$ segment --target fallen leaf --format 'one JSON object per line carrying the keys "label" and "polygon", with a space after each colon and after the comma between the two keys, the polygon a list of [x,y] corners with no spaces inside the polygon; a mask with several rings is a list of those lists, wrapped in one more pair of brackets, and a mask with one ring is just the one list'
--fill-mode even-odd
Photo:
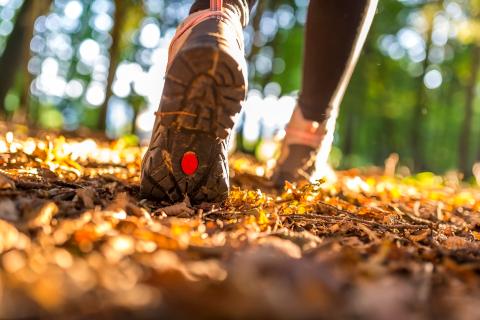
{"label": "fallen leaf", "polygon": [[80,189],[76,189],[76,195],[79,197],[83,204],[85,208],[89,209],[93,209],[95,206],[94,202],[95,196],[95,191],[90,188],[84,188]]}
{"label": "fallen leaf", "polygon": [[0,190],[14,190],[15,188],[15,184],[9,177],[2,173],[0,173]]}
{"label": "fallen leaf", "polygon": [[39,200],[26,207],[23,213],[23,222],[25,226],[29,229],[33,229],[42,227],[50,225],[52,218],[57,214],[59,209],[55,203],[50,201],[45,201]]}
{"label": "fallen leaf", "polygon": [[3,219],[8,221],[12,221],[14,222],[19,220],[20,213],[19,212],[15,204],[11,199],[6,198],[1,200],[0,201],[0,219]]}
{"label": "fallen leaf", "polygon": [[158,209],[152,214],[157,215],[159,215],[163,213],[169,216],[189,215],[193,215],[195,212],[195,210],[189,207],[188,206],[185,202],[182,202],[177,204]]}

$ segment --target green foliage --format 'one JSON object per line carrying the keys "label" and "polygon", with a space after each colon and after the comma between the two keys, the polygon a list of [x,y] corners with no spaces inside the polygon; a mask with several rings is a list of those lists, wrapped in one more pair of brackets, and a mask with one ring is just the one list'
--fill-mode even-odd
{"label": "green foliage", "polygon": [[63,123],[63,118],[61,113],[53,106],[43,106],[39,117],[39,123],[42,127],[50,129],[59,129],[62,127]]}
{"label": "green foliage", "polygon": [[[470,87],[476,95],[480,90],[476,79],[472,79],[472,52],[480,43],[480,0],[448,0],[442,1],[382,0],[364,50],[342,105],[338,124],[332,161],[341,167],[383,165],[385,159],[393,152],[400,154],[400,163],[421,170],[444,172],[459,166],[460,159],[465,158],[468,168],[480,160],[480,106],[474,96],[468,150],[460,150],[459,146],[463,130],[468,122],[465,116],[468,105],[466,97]],[[161,76],[153,80],[147,76],[161,73],[164,67],[158,62],[165,57],[168,43],[177,25],[185,16],[192,1],[142,0],[103,0],[79,1],[82,10],[72,23],[78,25],[70,29],[62,24],[55,26],[56,18],[66,16],[66,6],[74,0],[54,1],[50,9],[37,19],[31,55],[19,70],[21,82],[9,91],[4,108],[10,114],[22,109],[25,104],[30,105],[30,118],[42,126],[72,130],[81,127],[96,128],[102,116],[102,97],[90,89],[95,85],[106,88],[109,60],[112,55],[112,34],[115,26],[121,30],[118,48],[118,71],[123,70],[123,76],[134,78],[113,89],[113,101],[122,102],[123,122],[107,131],[115,135],[132,134],[137,116],[143,112],[151,113],[158,106],[150,87],[161,89]],[[250,61],[252,88],[262,91],[267,86],[272,84],[281,89],[282,95],[295,94],[300,89],[302,64],[304,20],[307,1],[271,0],[261,2],[256,16],[252,17],[252,26],[246,30],[247,51]],[[8,25],[16,26],[15,16],[21,4],[17,1],[3,1],[6,5],[0,7],[3,19],[0,23],[0,52],[8,39]],[[149,23],[158,27],[159,41],[151,47],[142,41],[142,31]],[[98,48],[98,55],[90,66],[84,60],[82,46],[90,38]],[[260,141],[246,142],[239,136],[239,145],[253,153]],[[418,48],[410,48],[401,39],[406,30],[417,43]],[[268,19],[276,19],[277,25],[267,35],[261,26]],[[52,70],[52,60],[57,73],[42,83],[42,74]],[[57,42],[69,48],[52,50],[51,44],[56,36]],[[441,84],[427,84],[429,76],[437,77],[440,73]],[[278,12],[292,20],[288,23],[279,24]],[[26,101],[24,94],[32,87],[30,101]],[[24,75],[28,63],[31,79]],[[115,20],[119,8],[125,13]],[[79,85],[81,90],[76,93],[72,88]],[[411,137],[418,127],[418,137]],[[414,152],[415,146],[419,146],[420,154]],[[144,77],[143,84],[134,80]],[[22,82],[30,82],[27,90]],[[271,66],[265,66],[264,61],[270,62]],[[47,18],[51,26],[46,27]],[[114,124],[122,121],[109,121]]]}
{"label": "green foliage", "polygon": [[[299,57],[303,56],[303,27],[299,26],[296,26],[289,30],[280,30],[277,35],[275,50],[275,54],[277,58],[282,59],[286,69],[280,73],[274,73],[272,76],[271,81],[281,84],[283,93],[289,93],[298,90],[301,82],[301,72],[302,62]],[[298,48],[298,50],[293,50],[290,48]]]}

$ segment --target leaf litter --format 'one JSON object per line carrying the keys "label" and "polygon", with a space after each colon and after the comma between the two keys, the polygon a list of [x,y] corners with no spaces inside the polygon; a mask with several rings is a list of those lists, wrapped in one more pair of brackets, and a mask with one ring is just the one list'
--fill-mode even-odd
{"label": "leaf litter", "polygon": [[480,189],[463,185],[455,177],[421,174],[411,177],[393,176],[390,169],[354,170],[339,172],[335,181],[320,181],[300,187],[287,183],[283,192],[271,191],[264,177],[272,168],[272,164],[260,165],[246,155],[234,155],[231,160],[233,189],[225,203],[192,205],[187,199],[175,205],[141,198],[139,194],[139,173],[143,148],[132,146],[122,140],[113,141],[73,138],[44,134],[42,140],[19,133],[6,132],[0,140],[0,318],[121,318],[129,316],[140,318],[201,318],[340,319],[479,319],[480,310]]}

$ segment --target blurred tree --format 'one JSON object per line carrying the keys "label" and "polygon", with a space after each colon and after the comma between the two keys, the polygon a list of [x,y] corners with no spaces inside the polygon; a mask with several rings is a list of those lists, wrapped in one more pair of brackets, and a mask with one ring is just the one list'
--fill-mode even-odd
{"label": "blurred tree", "polygon": [[476,96],[476,88],[478,76],[480,69],[480,46],[476,44],[472,47],[471,60],[471,73],[468,81],[466,85],[465,106],[464,105],[465,110],[463,123],[459,140],[459,169],[467,176],[472,176],[472,162],[470,161],[471,149],[472,145],[471,144],[472,127],[474,112],[474,104]]}
{"label": "blurred tree", "polygon": [[247,54],[247,59],[251,61],[252,61],[254,56],[259,53],[260,47],[255,45],[255,37],[257,37],[261,36],[260,31],[260,24],[262,20],[263,15],[265,11],[271,4],[270,5],[271,0],[265,0],[263,1],[259,1],[258,4],[255,9],[254,14],[252,18],[251,24],[253,28],[254,33],[253,37],[254,37],[253,41],[254,43],[251,50]]}
{"label": "blurred tree", "polygon": [[480,70],[480,36],[478,32],[478,24],[480,17],[480,0],[469,0],[471,19],[469,22],[471,29],[477,31],[472,33],[471,42],[471,63],[470,74],[467,82],[465,86],[465,94],[464,117],[459,138],[459,169],[467,177],[471,177],[473,173],[472,168],[471,154],[472,148],[472,127],[474,115],[474,107],[478,77]]}
{"label": "blurred tree", "polygon": [[[74,52],[79,52],[79,48],[82,42],[91,35],[92,31],[89,22],[92,18],[90,13],[92,8],[93,2],[91,1],[86,3],[84,8],[78,18],[79,20],[79,26],[78,30],[74,33],[70,35],[71,43],[71,47]],[[76,78],[88,80],[84,75],[79,75],[78,70],[79,62],[80,58],[78,54],[74,54],[69,62],[69,64],[66,73],[66,79],[70,80]],[[76,99],[69,98],[71,99],[64,99],[59,103],[58,108],[61,110],[65,110],[70,103],[75,102]],[[39,117],[39,112],[38,108],[32,108],[30,117],[32,122],[38,123]]]}
{"label": "blurred tree", "polygon": [[114,0],[115,6],[114,24],[113,29],[111,35],[112,39],[112,43],[110,49],[110,60],[109,65],[107,82],[106,89],[106,97],[102,106],[101,105],[99,120],[98,125],[98,129],[104,131],[106,128],[106,121],[108,105],[109,99],[112,94],[112,85],[115,77],[115,73],[118,66],[120,54],[121,43],[121,34],[125,18],[127,13],[127,9],[131,1],[119,0]]}
{"label": "blurred tree", "polygon": [[[113,137],[132,132],[136,127],[146,136],[161,93],[168,45],[177,25],[188,13],[192,0],[167,1],[163,0],[52,0],[51,10],[36,21],[33,37],[31,33],[34,19],[45,12],[51,0],[4,0],[0,8],[0,51],[6,49],[0,60],[0,92],[9,113],[30,104],[28,115],[30,119],[40,119],[38,125],[73,130],[83,127],[103,130],[107,125],[107,133]],[[478,9],[480,0],[386,0],[380,2],[377,15],[366,45],[341,109],[336,138],[337,154],[343,167],[356,167],[374,164],[383,165],[385,158],[394,151],[400,155],[400,165],[441,172],[458,167],[467,174],[475,157],[480,161],[480,112],[477,101],[480,50]],[[251,24],[245,31],[246,46],[249,63],[252,105],[241,119],[254,119],[253,127],[244,126],[255,135],[269,139],[287,118],[301,84],[303,33],[308,1],[292,0],[269,0],[259,2]],[[26,49],[30,44],[32,57]],[[34,95],[29,103],[29,92]]]}
{"label": "blurred tree", "polygon": [[[98,119],[97,129],[104,131],[106,128],[108,107],[110,99],[113,93],[112,86],[114,82],[116,73],[122,54],[130,44],[130,36],[133,31],[137,29],[145,13],[142,9],[142,3],[138,0],[114,0],[115,8],[114,21],[114,25],[111,33],[112,41],[109,51],[110,58],[109,61],[108,75],[106,87],[106,97],[100,109],[100,115]],[[134,108],[133,124],[137,114],[138,112],[138,108]]]}
{"label": "blurred tree", "polygon": [[[2,105],[0,109],[0,114],[5,115],[5,110],[3,106],[8,92],[14,83],[15,79],[22,67],[25,72],[20,74],[24,77],[24,89],[28,94],[29,78],[28,73],[25,69],[27,65],[29,56],[29,43],[33,33],[33,26],[35,19],[50,7],[52,0],[43,0],[31,1],[25,0],[21,6],[18,12],[14,27],[6,43],[5,49],[0,59],[0,70],[2,70],[2,77],[0,77],[0,101]],[[26,93],[23,93],[22,103],[26,105]]]}
{"label": "blurred tree", "polygon": [[429,59],[432,46],[432,34],[434,30],[433,25],[435,16],[440,9],[438,1],[428,4],[423,7],[422,14],[424,15],[425,27],[424,37],[425,41],[425,58],[423,62],[421,75],[418,77],[416,102],[414,106],[414,112],[411,124],[411,145],[413,160],[412,166],[414,171],[425,170],[425,160],[423,159],[424,147],[422,136],[422,129],[428,109],[428,103],[425,89],[424,80],[426,75],[429,70],[428,68],[430,64]]}

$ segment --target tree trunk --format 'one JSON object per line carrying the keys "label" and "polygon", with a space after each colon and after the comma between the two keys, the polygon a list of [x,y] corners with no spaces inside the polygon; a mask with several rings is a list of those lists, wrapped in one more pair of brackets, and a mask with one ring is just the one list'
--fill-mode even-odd
{"label": "tree trunk", "polygon": [[[271,0],[263,0],[258,2],[255,14],[251,23],[252,26],[255,31],[255,32],[259,32],[260,28],[260,24],[262,16],[266,9],[270,7]],[[247,60],[251,61],[252,57],[253,57],[259,53],[260,49],[260,48],[253,45],[251,50],[247,57]]]}
{"label": "tree trunk", "polygon": [[124,0],[115,0],[115,23],[112,32],[112,44],[110,50],[110,60],[109,69],[106,88],[106,97],[104,102],[100,110],[100,115],[98,121],[98,126],[99,130],[105,131],[107,118],[108,105],[110,98],[112,95],[112,85],[115,78],[115,74],[119,63],[120,50],[121,34],[123,23],[125,19],[127,11],[127,6]]}
{"label": "tree trunk", "polygon": [[[365,114],[366,106],[368,102],[367,91],[368,93],[368,84],[367,77],[370,73],[375,74],[375,70],[371,70],[369,64],[365,63],[365,61],[370,61],[375,58],[372,53],[370,40],[365,45],[362,59],[360,59],[355,71],[359,79],[356,84],[356,91],[355,95],[358,96],[358,100],[355,101],[356,103],[345,104],[342,110],[345,114],[344,127],[344,133],[343,131],[344,138],[342,148],[344,157],[346,158],[354,154],[354,147],[358,140],[358,132],[359,126],[358,124],[362,122],[361,118]],[[372,37],[368,39],[374,39],[374,37]],[[352,164],[348,164],[349,167]]]}
{"label": "tree trunk", "polygon": [[5,112],[3,104],[8,93],[14,83],[18,70],[23,67],[24,74],[23,75],[23,91],[21,94],[21,106],[24,108],[28,100],[27,95],[29,94],[30,76],[27,68],[28,60],[30,56],[29,49],[30,40],[33,34],[33,27],[35,20],[39,15],[43,14],[50,5],[53,0],[41,0],[37,1],[24,1],[19,11],[14,28],[7,41],[5,49],[0,59],[0,70],[2,70],[2,77],[0,77],[0,115],[5,117]]}
{"label": "tree trunk", "polygon": [[469,80],[466,86],[465,101],[465,110],[461,133],[459,139],[459,169],[463,172],[465,176],[471,176],[472,172],[471,168],[471,164],[469,160],[473,114],[474,114],[474,105],[476,94],[476,88],[477,80],[480,69],[480,45],[475,45],[472,51],[471,64],[471,72]]}
{"label": "tree trunk", "polygon": [[33,8],[34,1],[24,1],[18,13],[14,27],[6,43],[5,49],[0,59],[0,69],[2,72],[2,77],[0,77],[0,113],[3,118],[5,115],[5,110],[3,105],[8,92],[13,84],[18,70],[21,64],[24,53],[29,48],[24,46],[24,40],[28,33],[27,26],[29,25],[27,22],[30,10]]}
{"label": "tree trunk", "polygon": [[21,67],[22,67],[22,90],[20,98],[20,108],[14,116],[14,121],[18,121],[24,123],[28,120],[27,114],[28,114],[30,98],[30,85],[32,81],[32,77],[28,70],[28,63],[32,54],[29,49],[31,40],[34,32],[34,24],[37,17],[47,13],[53,0],[44,0],[42,1],[37,1],[33,2],[33,6],[26,17],[25,24],[24,23],[26,29],[23,41],[23,51]]}
{"label": "tree trunk", "polygon": [[424,89],[423,81],[424,73],[421,77],[422,81],[419,81],[417,95],[417,102],[415,106],[413,118],[411,122],[412,127],[411,138],[410,144],[412,152],[412,161],[413,159],[412,167],[413,171],[417,171],[423,168],[422,143],[420,136],[421,136],[421,126],[423,122],[423,117],[425,106],[425,101],[426,99]]}
{"label": "tree trunk", "polygon": [[[423,71],[419,79],[417,87],[417,94],[416,105],[415,105],[413,118],[411,123],[412,127],[410,145],[412,149],[412,161],[413,159],[412,167],[413,171],[419,171],[424,169],[425,165],[423,158],[423,146],[421,136],[421,130],[427,108],[426,101],[427,99],[425,90],[425,86],[423,82],[429,65],[429,60],[430,48],[432,44],[431,38],[433,29],[429,28],[426,44],[426,55],[423,64]],[[430,25],[431,27],[434,21],[430,21]]]}
{"label": "tree trunk", "polygon": [[[80,28],[77,33],[73,34],[71,37],[71,46],[74,52],[78,52],[79,47],[83,40],[88,37],[91,31],[91,27],[89,25],[89,21],[91,17],[91,13],[92,1],[88,1],[85,5],[84,9],[80,18]],[[66,73],[66,79],[69,80],[73,79],[77,76],[76,70],[78,65],[79,59],[75,54],[70,61],[68,69]],[[63,99],[58,107],[59,110],[63,110],[72,102],[72,99]],[[34,115],[29,118],[34,119],[35,122],[38,121],[38,115]]]}

